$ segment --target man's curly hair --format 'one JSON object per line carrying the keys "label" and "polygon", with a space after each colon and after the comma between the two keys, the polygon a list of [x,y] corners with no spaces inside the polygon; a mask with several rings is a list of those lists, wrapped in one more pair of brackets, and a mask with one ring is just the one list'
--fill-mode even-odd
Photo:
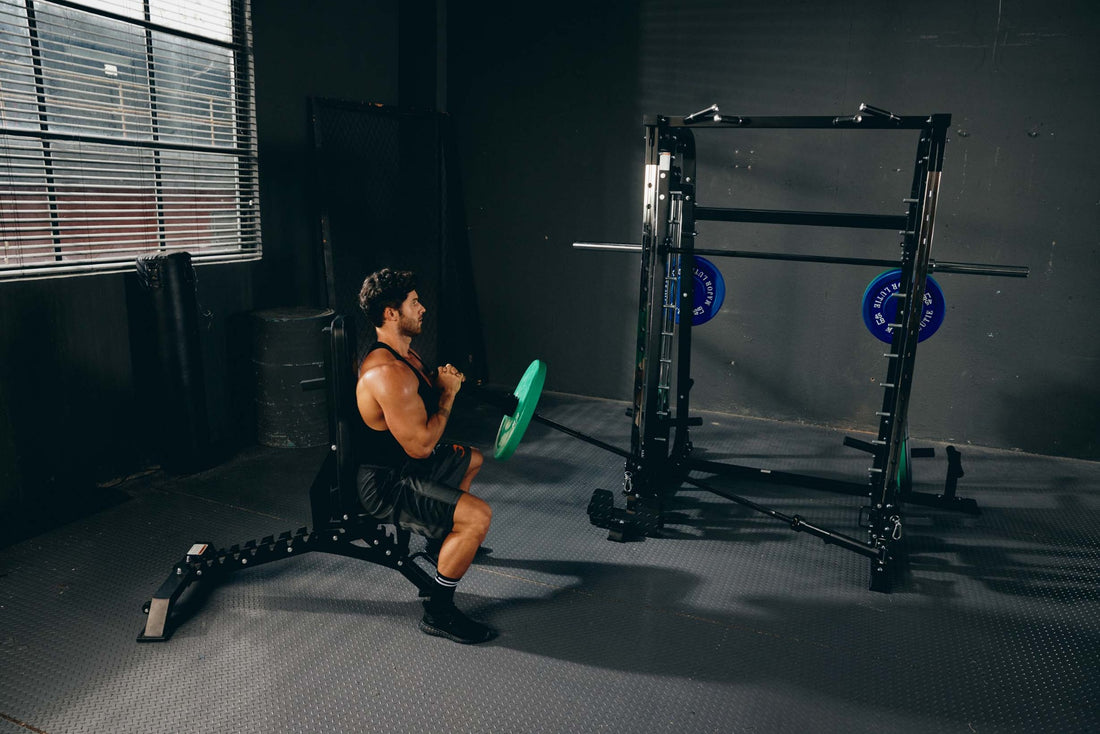
{"label": "man's curly hair", "polygon": [[399,310],[409,293],[416,289],[416,274],[410,271],[397,271],[385,268],[369,275],[364,281],[359,296],[359,302],[369,321],[376,327],[381,327],[384,322],[384,310],[388,307]]}

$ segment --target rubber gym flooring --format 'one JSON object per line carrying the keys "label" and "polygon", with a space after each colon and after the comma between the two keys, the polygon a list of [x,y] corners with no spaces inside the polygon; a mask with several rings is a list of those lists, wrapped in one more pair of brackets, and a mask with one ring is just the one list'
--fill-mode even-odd
{"label": "rubber gym flooring", "polygon": [[[678,493],[665,537],[624,544],[611,542],[584,514],[593,488],[620,489],[623,462],[613,455],[536,424],[510,462],[487,462],[474,488],[495,508],[488,558],[474,566],[459,587],[458,604],[502,630],[498,640],[471,648],[419,633],[416,589],[394,571],[356,560],[313,553],[247,570],[201,596],[197,609],[166,643],[136,644],[145,602],[193,541],[224,546],[310,524],[307,491],[326,449],[249,449],[216,468],[182,478],[155,474],[124,484],[127,501],[0,550],[0,734],[95,732],[837,732],[1099,732],[1100,464],[964,446],[959,494],[979,501],[980,517],[909,506],[904,517],[911,557],[907,576],[891,595],[867,591],[868,561],[709,493]],[[859,482],[868,455],[842,447],[843,432],[704,413],[704,425],[692,432],[699,457]],[[721,479],[721,486],[788,514],[858,537],[859,497]],[[549,417],[625,448],[630,427],[622,403],[548,394],[539,410]],[[936,457],[913,462],[916,490],[938,492],[947,468],[941,444]],[[455,429],[485,449],[493,440],[492,418],[475,414]]]}

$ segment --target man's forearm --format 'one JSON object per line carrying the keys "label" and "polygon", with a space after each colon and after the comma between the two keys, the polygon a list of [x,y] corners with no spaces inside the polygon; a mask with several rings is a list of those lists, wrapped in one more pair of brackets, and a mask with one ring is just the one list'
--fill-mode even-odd
{"label": "man's forearm", "polygon": [[428,419],[427,426],[430,433],[433,437],[433,445],[439,441],[445,429],[455,399],[455,395],[450,393],[443,393],[440,397],[437,411]]}

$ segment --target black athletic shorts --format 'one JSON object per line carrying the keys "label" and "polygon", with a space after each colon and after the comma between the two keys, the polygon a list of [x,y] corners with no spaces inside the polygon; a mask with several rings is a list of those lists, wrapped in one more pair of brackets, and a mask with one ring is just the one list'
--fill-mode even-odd
{"label": "black athletic shorts", "polygon": [[410,459],[400,468],[361,465],[358,471],[357,483],[360,502],[367,513],[383,522],[392,523],[410,531],[434,539],[442,539],[452,531],[454,510],[463,492],[458,488],[471,462],[471,449],[465,446],[441,443],[437,445],[432,454],[424,459]]}

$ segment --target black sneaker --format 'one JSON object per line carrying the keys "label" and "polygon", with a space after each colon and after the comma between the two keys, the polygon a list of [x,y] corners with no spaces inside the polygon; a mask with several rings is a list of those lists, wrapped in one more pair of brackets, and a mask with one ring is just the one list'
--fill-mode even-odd
{"label": "black sneaker", "polygon": [[498,634],[496,630],[488,626],[475,621],[466,616],[453,605],[440,609],[433,609],[427,601],[424,605],[425,612],[418,626],[421,631],[432,636],[443,637],[461,644],[477,644],[494,639]]}

